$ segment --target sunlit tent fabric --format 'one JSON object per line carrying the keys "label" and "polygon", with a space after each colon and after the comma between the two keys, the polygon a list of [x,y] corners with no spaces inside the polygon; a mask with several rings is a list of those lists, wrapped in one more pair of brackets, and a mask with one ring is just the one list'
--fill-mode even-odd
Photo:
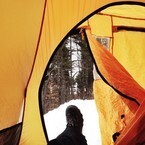
{"label": "sunlit tent fabric", "polygon": [[[109,113],[110,110],[109,111],[106,110],[108,109],[108,106],[106,107],[107,109],[105,109],[105,105],[109,105],[110,102],[107,102],[107,104],[104,103],[104,101],[102,101],[101,98],[98,97],[99,95],[102,95],[99,92],[101,92],[102,88],[99,87],[99,85],[103,86],[103,89],[105,86],[101,85],[100,82],[98,83],[99,85],[97,86],[97,82],[95,83],[96,86],[94,88],[97,98],[96,98],[96,102],[98,105],[99,106],[100,114],[105,116],[103,118],[101,118],[101,121],[103,121],[104,118],[104,121],[103,124],[101,124],[103,129],[102,129],[102,133],[104,135],[105,134],[105,136],[103,137],[103,144],[111,144],[109,141],[112,141],[107,139],[109,136],[108,136],[110,134],[111,137],[111,134],[110,133],[112,133],[113,136],[113,129],[114,131],[116,130],[116,132],[121,132],[127,125],[127,130],[129,130],[129,127],[128,124],[130,124],[130,118],[133,112],[135,114],[136,111],[139,112],[140,109],[142,110],[141,107],[138,106],[143,106],[145,91],[130,75],[128,72],[121,66],[120,63],[104,48],[99,43],[97,43],[96,39],[93,38],[92,35],[91,36],[89,32],[87,32],[88,34],[87,36],[88,36],[92,52],[97,63],[98,68],[103,75],[104,78],[107,83],[111,84],[111,87],[118,91],[121,92],[121,96],[117,96],[117,100],[115,99],[116,94],[111,94],[111,92],[112,90],[110,89],[110,96],[109,97],[107,95],[109,94],[109,91],[108,90],[102,93],[105,94],[109,98],[108,101],[110,100],[113,106],[111,109],[114,109],[114,112],[113,113]],[[132,138],[134,136],[134,133],[131,132],[132,135],[128,137],[129,137],[133,145],[134,142]],[[131,144],[129,139],[122,142],[122,145],[124,142],[125,144]],[[116,120],[114,121],[114,118],[108,119],[107,116],[116,116]],[[135,115],[134,117],[132,117],[133,120],[138,120],[139,117]],[[136,133],[136,136],[138,131],[136,131],[136,128],[135,129],[131,130]],[[102,102],[105,104],[103,108],[101,108],[101,103],[103,104]],[[115,123],[118,126],[115,129],[113,127]],[[127,98],[127,100],[123,98],[123,99],[121,98],[122,95],[124,97]],[[112,124],[112,126],[109,126],[107,127],[108,124]],[[105,129],[108,128],[111,129],[109,131]],[[138,139],[137,142],[135,142],[135,145],[137,142],[141,142]],[[142,135],[144,134],[144,132],[142,132]],[[124,136],[124,134],[121,134],[122,136]],[[122,102],[120,101],[122,99],[123,101]],[[125,115],[125,117],[124,118],[122,118]],[[121,99],[119,100],[118,97]],[[121,110],[119,109],[121,107]],[[116,111],[118,109],[118,112]],[[117,112],[117,114],[114,113]],[[109,115],[106,114],[109,113]],[[104,95],[103,97],[105,97]],[[107,119],[109,120],[107,121]],[[101,100],[101,102],[100,101]],[[126,143],[125,142],[126,141]]]}
{"label": "sunlit tent fabric", "polygon": [[[118,15],[113,15],[109,8],[101,12],[95,16],[101,22],[105,22],[109,25],[107,22],[109,18],[112,20],[111,26],[105,31],[101,31],[97,29],[94,25],[95,18],[90,18],[90,27],[92,36],[88,35],[90,46],[95,59],[96,63],[104,81],[96,79],[94,82],[94,91],[96,102],[100,116],[100,122],[102,138],[103,144],[114,144],[113,138],[114,133],[120,133],[120,136],[115,143],[116,144],[136,144],[140,143],[143,144],[144,140],[144,131],[139,129],[140,127],[144,128],[141,122],[143,120],[144,116],[143,106],[144,102],[144,76],[140,74],[144,74],[144,69],[142,65],[144,65],[144,59],[140,56],[144,55],[144,43],[145,39],[144,30],[144,19],[140,19],[142,14],[139,15],[139,11],[136,17],[133,16],[133,11],[134,6],[127,6],[122,9],[128,9],[131,13],[130,18],[127,13],[123,16],[124,11],[118,11]],[[111,38],[113,42],[112,47],[110,47],[110,51],[118,60],[117,62],[104,47],[97,43],[97,40],[93,40],[93,35],[99,36],[106,36]],[[113,8],[115,9],[119,9],[120,5]],[[139,125],[132,125],[134,121]],[[109,34],[110,28],[112,29],[112,35],[110,32]],[[143,115],[137,115],[139,111]],[[110,87],[103,82],[105,81]],[[120,66],[120,62],[123,66],[125,67]],[[105,29],[106,25],[103,29],[101,30]],[[127,70],[122,70],[125,68]],[[107,15],[110,13],[111,15]],[[105,17],[102,16],[105,15]],[[141,23],[138,22],[141,21]],[[104,32],[104,35],[102,33]],[[116,90],[116,92],[113,91]]]}
{"label": "sunlit tent fabric", "polygon": [[[124,117],[127,118],[126,126],[123,130],[123,137],[118,137],[115,143],[119,145],[126,144],[132,144],[141,143],[145,140],[143,136],[144,126],[142,128],[139,132],[136,131],[139,124],[143,125],[144,107],[143,95],[145,84],[145,78],[144,74],[145,70],[144,58],[145,52],[144,46],[145,42],[145,34],[143,31],[145,28],[145,15],[144,0],[131,0],[127,2],[123,0],[47,0],[42,1],[38,0],[17,1],[0,1],[0,14],[1,18],[0,22],[0,46],[1,50],[0,57],[0,114],[0,144],[10,143],[14,145],[18,144],[23,145],[44,145],[48,144],[48,138],[46,134],[42,117],[42,112],[40,106],[39,89],[45,69],[53,53],[57,47],[70,31],[77,28],[80,24],[89,18],[86,24],[91,28],[92,34],[100,37],[103,36],[111,38],[110,48],[110,52],[124,68],[134,80],[140,95],[132,94],[132,90],[128,92],[135,101],[131,101],[127,99],[123,102],[121,94],[119,94],[102,80],[94,80],[94,94],[98,108],[100,111],[100,126],[105,125],[103,129],[101,126],[102,140],[107,139],[105,144],[103,140],[103,145],[115,144],[112,140],[112,135],[120,129],[119,120],[110,125],[110,119],[106,124],[101,113],[103,111],[107,116],[105,106],[109,106],[106,102],[110,102],[110,107],[108,109],[110,112],[106,118],[113,118],[112,121],[119,118],[120,115],[128,114],[129,115]],[[118,104],[117,107],[113,104],[111,104],[111,99],[113,96]],[[138,31],[123,30],[126,28],[133,28]],[[107,127],[112,125],[112,131]],[[79,26],[85,29],[86,25]],[[108,130],[106,135],[103,130]],[[114,4],[120,7],[113,7]],[[95,13],[94,17],[89,17]],[[101,89],[103,88],[108,88],[105,90]],[[110,101],[106,100],[110,97]],[[95,59],[95,53],[93,53],[94,57]],[[111,86],[114,85],[109,82]],[[98,95],[100,99],[98,102]],[[115,88],[121,91],[121,89]],[[131,106],[137,106],[135,108]],[[133,118],[139,118],[136,120]],[[112,6],[108,8],[107,6]],[[112,96],[110,96],[110,91]]]}

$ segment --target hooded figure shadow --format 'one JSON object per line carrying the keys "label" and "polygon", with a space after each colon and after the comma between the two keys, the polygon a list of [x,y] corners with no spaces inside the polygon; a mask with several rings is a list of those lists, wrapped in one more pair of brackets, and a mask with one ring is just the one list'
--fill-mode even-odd
{"label": "hooded figure shadow", "polygon": [[84,135],[82,134],[83,122],[83,117],[79,109],[74,105],[71,105],[66,108],[66,119],[67,123],[66,128],[61,134],[54,139],[49,142],[49,145],[87,145],[87,142]]}

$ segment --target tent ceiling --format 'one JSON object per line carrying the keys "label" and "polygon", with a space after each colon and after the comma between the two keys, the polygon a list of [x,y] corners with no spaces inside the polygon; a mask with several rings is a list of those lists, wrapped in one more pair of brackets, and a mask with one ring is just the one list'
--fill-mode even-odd
{"label": "tent ceiling", "polygon": [[104,14],[116,16],[125,17],[140,19],[145,19],[145,10],[144,6],[136,5],[118,5],[116,6],[112,6],[105,9],[100,12],[102,14]]}

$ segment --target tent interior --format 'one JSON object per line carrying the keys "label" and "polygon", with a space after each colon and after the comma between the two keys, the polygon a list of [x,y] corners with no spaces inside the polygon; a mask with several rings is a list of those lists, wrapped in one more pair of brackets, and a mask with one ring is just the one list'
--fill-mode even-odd
{"label": "tent interior", "polygon": [[[51,61],[54,57],[57,51],[64,42],[74,31],[79,30],[79,33],[86,38],[95,67],[94,71],[93,92],[99,116],[100,126],[102,141],[102,145],[130,145],[143,144],[145,141],[144,132],[145,134],[144,116],[145,107],[144,103],[145,89],[145,76],[143,75],[145,71],[145,60],[144,62],[145,51],[144,47],[145,41],[145,5],[144,0],[132,1],[117,1],[109,0],[99,1],[93,0],[89,1],[69,1],[63,0],[60,2],[55,0],[43,1],[30,1],[17,2],[8,4],[7,1],[0,5],[1,17],[1,31],[0,38],[1,54],[0,61],[1,67],[0,71],[1,75],[0,92],[1,96],[0,99],[1,107],[0,112],[1,116],[0,121],[0,145],[8,144],[15,145],[49,145],[49,141],[43,116],[42,90],[44,80],[46,79],[46,73],[49,67]],[[107,48],[97,40],[107,41]]]}

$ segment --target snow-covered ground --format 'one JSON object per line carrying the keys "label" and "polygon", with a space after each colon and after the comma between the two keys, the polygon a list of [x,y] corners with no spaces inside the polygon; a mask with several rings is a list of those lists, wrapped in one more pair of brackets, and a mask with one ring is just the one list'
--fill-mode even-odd
{"label": "snow-covered ground", "polygon": [[83,115],[84,121],[83,133],[85,136],[87,140],[88,145],[101,145],[101,139],[99,125],[98,120],[98,116],[97,111],[94,100],[73,100],[69,102],[64,104],[57,108],[52,111],[50,111],[46,114],[44,116],[46,126],[48,134],[49,140],[50,140],[56,137],[65,129],[66,125],[65,111],[67,106],[70,105],[76,105],[81,111]]}

